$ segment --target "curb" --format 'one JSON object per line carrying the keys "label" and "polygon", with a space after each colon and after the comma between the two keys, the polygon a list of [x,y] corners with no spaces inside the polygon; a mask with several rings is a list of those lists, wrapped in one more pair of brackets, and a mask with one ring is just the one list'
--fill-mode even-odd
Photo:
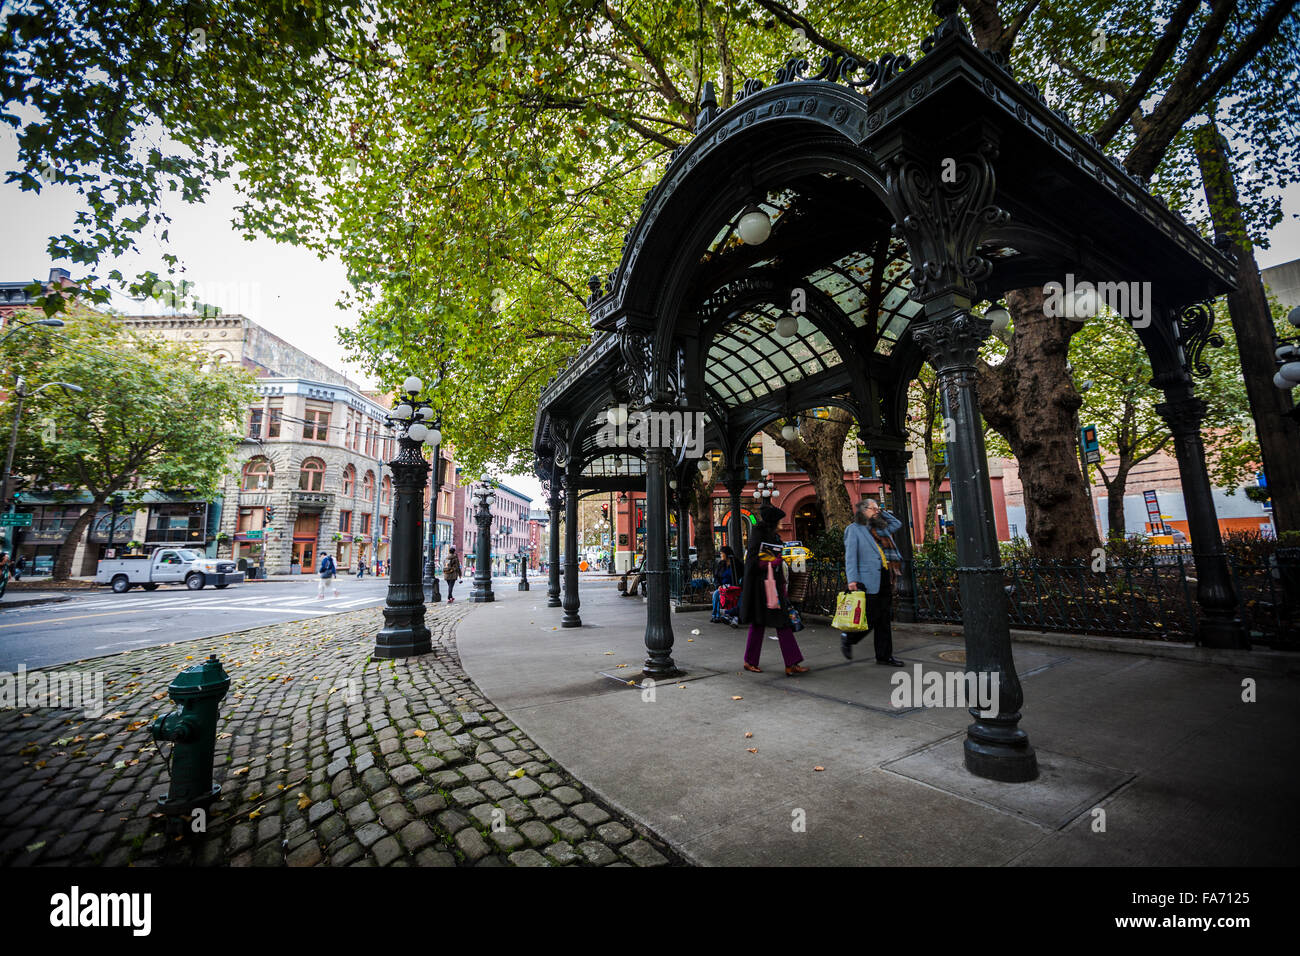
{"label": "curb", "polygon": [[36,606],[47,604],[53,604],[66,602],[72,600],[70,595],[57,595],[52,597],[40,598],[21,599],[9,601],[0,601],[0,609]]}

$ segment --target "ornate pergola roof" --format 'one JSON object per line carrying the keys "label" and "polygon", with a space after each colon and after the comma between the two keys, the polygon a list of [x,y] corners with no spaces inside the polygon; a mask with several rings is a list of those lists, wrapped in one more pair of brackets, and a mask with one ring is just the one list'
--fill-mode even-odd
{"label": "ornate pergola roof", "polygon": [[[911,328],[926,318],[927,303],[947,300],[968,309],[1014,289],[1064,280],[1147,284],[1155,308],[1145,324],[1134,322],[1160,382],[1189,377],[1210,331],[1201,314],[1184,308],[1232,288],[1233,263],[1047,103],[1032,83],[1018,83],[1002,59],[977,51],[954,13],[924,42],[919,60],[887,53],[870,64],[826,56],[815,74],[805,59],[788,60],[769,87],[751,79],[735,105],[721,111],[706,93],[694,138],[676,151],[661,181],[648,192],[617,267],[605,279],[592,279],[588,307],[597,338],[543,390],[533,443],[544,480],[585,443],[609,406],[699,409],[710,415],[708,444],[736,462],[749,439],[763,424],[816,405],[837,404],[852,411],[872,449],[902,448],[907,387],[924,360]],[[771,236],[759,246],[744,243],[737,232],[740,216],[756,204],[771,220]],[[777,331],[782,317],[798,321],[793,336]]]}

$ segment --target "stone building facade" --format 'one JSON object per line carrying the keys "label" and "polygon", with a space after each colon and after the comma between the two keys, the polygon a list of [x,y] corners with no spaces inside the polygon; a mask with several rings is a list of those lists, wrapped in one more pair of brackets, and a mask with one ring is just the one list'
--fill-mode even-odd
{"label": "stone building facade", "polygon": [[341,570],[354,570],[362,561],[373,571],[376,560],[387,561],[393,501],[393,482],[385,462],[393,457],[396,439],[384,423],[387,405],[352,385],[331,384],[305,378],[268,376],[258,380],[256,401],[249,407],[233,473],[224,483],[218,554],[264,564],[268,573],[313,573],[323,551],[332,554]]}

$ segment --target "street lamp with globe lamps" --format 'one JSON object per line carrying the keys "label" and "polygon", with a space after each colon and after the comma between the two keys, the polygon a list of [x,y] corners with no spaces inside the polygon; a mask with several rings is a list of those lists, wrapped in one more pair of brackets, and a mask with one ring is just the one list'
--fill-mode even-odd
{"label": "street lamp with globe lamps", "polygon": [[417,400],[424,383],[412,375],[402,385],[405,396],[386,418],[387,424],[398,431],[398,455],[388,464],[393,474],[395,495],[393,506],[391,544],[391,570],[384,613],[385,627],[376,635],[375,658],[388,659],[416,656],[431,651],[431,634],[424,622],[426,610],[421,580],[420,561],[423,532],[422,492],[427,482],[429,465],[422,452],[422,446],[430,437],[430,431],[424,422],[430,416],[429,403]]}
{"label": "street lamp with globe lamps", "polygon": [[489,486],[482,486],[471,493],[471,497],[476,507],[474,518],[478,529],[474,580],[470,595],[470,601],[476,603],[494,602],[495,598],[492,589],[491,548],[491,530],[492,516],[491,507],[496,495]]}

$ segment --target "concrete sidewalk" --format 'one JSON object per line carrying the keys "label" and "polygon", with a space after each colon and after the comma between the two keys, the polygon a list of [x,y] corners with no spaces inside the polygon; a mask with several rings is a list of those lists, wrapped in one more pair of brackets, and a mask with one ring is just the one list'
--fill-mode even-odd
{"label": "concrete sidewalk", "polygon": [[9,588],[0,600],[0,609],[31,606],[43,604],[64,602],[70,600],[72,594],[65,590],[38,591],[34,590]]}
{"label": "concrete sidewalk", "polygon": [[[961,766],[967,714],[963,709],[894,709],[890,703],[892,669],[873,664],[867,639],[851,663],[840,657],[837,631],[813,625],[797,635],[811,673],[787,679],[776,642],[764,640],[762,675],[740,670],[745,633],[696,615],[674,615],[674,659],[689,674],[646,693],[637,681],[643,657],[644,605],[595,582],[582,590],[582,629],[559,629],[561,608],[546,608],[545,585],[527,593],[499,590],[496,602],[459,622],[456,642],[467,673],[498,708],[568,770],[613,806],[661,835],[688,859],[712,865],[1294,865],[1300,845],[1294,809],[1300,799],[1300,777],[1295,772],[1300,681],[1249,655],[1230,665],[1018,642],[1015,657],[1025,693],[1023,725],[1038,753],[1041,777],[1030,784],[1003,784],[974,778]],[[941,671],[962,669],[962,643],[948,629],[917,625],[896,631],[896,654],[908,664]],[[1256,703],[1242,702],[1245,678],[1256,680]]]}

